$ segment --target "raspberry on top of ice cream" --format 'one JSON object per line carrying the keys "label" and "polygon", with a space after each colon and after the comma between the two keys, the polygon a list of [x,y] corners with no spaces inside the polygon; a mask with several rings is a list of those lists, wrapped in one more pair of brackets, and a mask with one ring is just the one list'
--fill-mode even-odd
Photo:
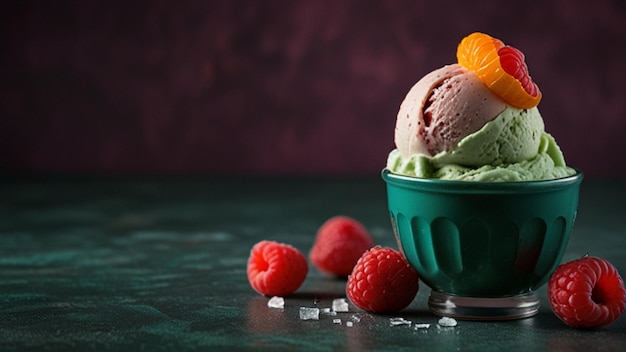
{"label": "raspberry on top of ice cream", "polygon": [[542,96],[538,87],[530,77],[523,53],[514,47],[505,45],[502,41],[480,32],[476,32],[469,35],[462,40],[457,49],[457,59],[459,64],[474,72],[485,85],[510,105],[519,108],[528,109],[537,106]]}

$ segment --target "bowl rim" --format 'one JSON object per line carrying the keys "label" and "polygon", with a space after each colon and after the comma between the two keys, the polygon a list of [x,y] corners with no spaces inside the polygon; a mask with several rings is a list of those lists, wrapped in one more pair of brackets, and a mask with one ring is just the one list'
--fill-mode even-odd
{"label": "bowl rim", "polygon": [[548,191],[567,188],[581,183],[584,177],[584,173],[579,168],[570,167],[577,172],[572,175],[560,178],[542,180],[520,181],[473,181],[451,180],[431,179],[408,176],[392,173],[388,168],[384,168],[381,173],[383,180],[388,184],[410,189],[431,191],[473,193],[479,192],[484,193],[543,191]]}

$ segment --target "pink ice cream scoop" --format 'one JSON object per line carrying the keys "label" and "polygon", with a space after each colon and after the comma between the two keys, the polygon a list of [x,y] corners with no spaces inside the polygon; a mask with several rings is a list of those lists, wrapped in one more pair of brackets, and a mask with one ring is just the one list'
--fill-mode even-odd
{"label": "pink ice cream scoop", "polygon": [[426,75],[411,88],[401,105],[398,113],[395,131],[395,139],[396,147],[404,158],[414,154],[423,154],[429,156],[433,156],[440,152],[453,150],[464,137],[477,131],[486,123],[492,120],[507,107],[506,103],[493,93],[477,78],[476,74],[457,64],[452,64],[436,70]]}

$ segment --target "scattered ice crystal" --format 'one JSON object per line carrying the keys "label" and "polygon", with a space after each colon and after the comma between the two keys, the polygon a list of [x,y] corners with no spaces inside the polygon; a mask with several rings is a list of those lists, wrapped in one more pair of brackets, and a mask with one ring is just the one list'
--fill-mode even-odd
{"label": "scattered ice crystal", "polygon": [[341,325],[341,319],[336,318],[338,319],[333,319],[333,324],[337,324]]}
{"label": "scattered ice crystal", "polygon": [[438,325],[442,327],[454,327],[457,325],[457,321],[453,318],[447,317],[443,317],[438,321]]}
{"label": "scattered ice crystal", "polygon": [[348,321],[347,323],[346,321],[346,326],[348,327],[352,327],[353,326],[353,322],[352,321]]}
{"label": "scattered ice crystal", "polygon": [[319,308],[300,307],[299,311],[299,315],[301,320],[319,320],[319,315],[320,311]]}
{"label": "scattered ice crystal", "polygon": [[425,323],[417,323],[419,324],[415,324],[414,327],[415,330],[422,329],[429,329],[431,324]]}
{"label": "scattered ice crystal", "polygon": [[356,315],[352,315],[351,318],[352,321],[355,322],[360,322],[361,318]]}
{"label": "scattered ice crystal", "polygon": [[268,301],[267,306],[270,308],[284,309],[284,298],[282,297],[274,296]]}
{"label": "scattered ice crystal", "polygon": [[401,317],[393,317],[395,318],[390,318],[390,324],[391,326],[406,325],[411,325],[411,321],[405,319]]}
{"label": "scattered ice crystal", "polygon": [[349,307],[347,302],[345,298],[341,298],[337,299],[332,300],[332,310],[336,312],[347,312],[349,311]]}
{"label": "scattered ice crystal", "polygon": [[320,313],[324,315],[335,316],[338,314],[336,312],[331,310],[331,308],[327,307],[320,309]]}

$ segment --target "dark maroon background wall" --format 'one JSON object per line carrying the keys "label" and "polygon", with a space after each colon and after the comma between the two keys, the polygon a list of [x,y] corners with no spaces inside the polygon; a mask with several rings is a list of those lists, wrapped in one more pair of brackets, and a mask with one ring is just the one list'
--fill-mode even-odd
{"label": "dark maroon background wall", "polygon": [[454,61],[457,42],[472,31],[485,31],[524,51],[531,74],[542,90],[544,98],[539,107],[549,131],[556,137],[570,164],[580,167],[589,175],[604,176],[626,175],[626,83],[626,2],[620,0],[476,1],[371,1],[349,0],[263,1],[0,1],[0,168],[5,172],[290,174],[377,174],[384,165],[387,153],[393,148],[394,121],[399,104],[412,84],[429,71]]}

